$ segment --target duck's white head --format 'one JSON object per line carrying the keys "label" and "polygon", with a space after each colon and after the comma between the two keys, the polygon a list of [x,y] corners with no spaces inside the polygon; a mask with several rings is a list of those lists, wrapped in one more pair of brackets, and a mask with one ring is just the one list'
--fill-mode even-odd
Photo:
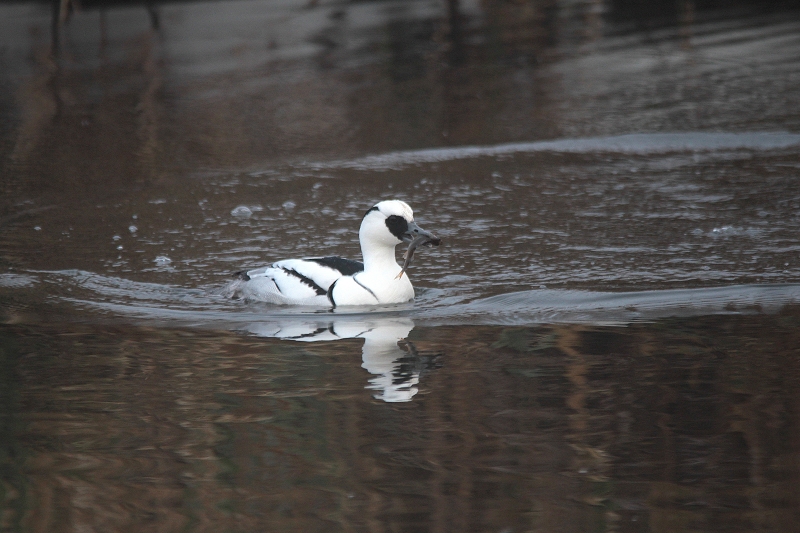
{"label": "duck's white head", "polygon": [[410,242],[416,237],[422,235],[429,237],[431,244],[438,245],[441,241],[431,233],[424,230],[415,223],[413,217],[413,212],[409,205],[399,200],[387,200],[378,203],[367,211],[362,221],[359,233],[362,248],[376,246],[393,248],[403,242]]}

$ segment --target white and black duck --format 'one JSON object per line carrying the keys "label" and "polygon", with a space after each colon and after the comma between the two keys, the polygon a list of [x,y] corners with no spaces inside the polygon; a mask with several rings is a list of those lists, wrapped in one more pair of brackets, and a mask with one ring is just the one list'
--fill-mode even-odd
{"label": "white and black duck", "polygon": [[426,244],[438,246],[441,241],[431,233],[422,229],[414,222],[412,209],[404,202],[397,200],[387,200],[379,203],[367,211],[362,220],[359,232],[359,239],[363,258],[362,262],[332,256],[282,260],[265,267],[236,273],[236,278],[226,291],[229,296],[278,304],[335,307],[349,305],[367,305],[400,303],[412,300],[416,294],[407,274],[400,275],[402,270],[395,257],[395,247],[404,242],[409,243],[422,241]]}

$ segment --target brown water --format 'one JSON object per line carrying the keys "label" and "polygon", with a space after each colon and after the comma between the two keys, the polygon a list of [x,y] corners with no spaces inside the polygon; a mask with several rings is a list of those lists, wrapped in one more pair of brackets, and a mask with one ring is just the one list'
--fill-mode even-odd
{"label": "brown water", "polygon": [[[256,1],[156,4],[157,26],[145,7],[134,4],[76,12],[51,40],[50,6],[23,3],[0,6],[0,531],[311,531],[596,532],[795,531],[800,517],[800,106],[800,13],[792,2],[655,2],[645,8],[629,2],[270,2]],[[321,312],[226,300],[218,295],[232,271],[287,257],[324,254],[358,257],[357,228],[364,210],[388,196],[409,201],[421,225],[443,237],[445,247],[419,250],[409,271],[419,294],[413,305]]]}

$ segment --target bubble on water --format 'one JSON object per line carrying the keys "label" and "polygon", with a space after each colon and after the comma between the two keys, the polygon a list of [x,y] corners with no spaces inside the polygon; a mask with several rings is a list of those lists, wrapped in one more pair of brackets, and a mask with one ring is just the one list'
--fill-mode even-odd
{"label": "bubble on water", "polygon": [[253,213],[251,209],[246,206],[238,206],[231,211],[231,215],[235,217],[242,218],[250,218]]}
{"label": "bubble on water", "polygon": [[43,229],[39,226],[35,226],[33,229],[36,231],[40,231]]}
{"label": "bubble on water", "polygon": [[133,214],[132,217],[133,221],[134,220],[138,219],[138,215],[137,214]]}
{"label": "bubble on water", "polygon": [[119,235],[114,235],[112,238],[112,240],[116,242],[117,241],[121,240],[121,236]]}
{"label": "bubble on water", "polygon": [[124,246],[120,245],[116,247],[117,250],[121,250],[124,248],[122,247]]}
{"label": "bubble on water", "polygon": [[296,207],[296,203],[292,201],[287,201],[283,203],[282,206],[284,209],[289,210],[293,209]]}
{"label": "bubble on water", "polygon": [[162,266],[170,264],[172,261],[169,257],[161,255],[155,258],[154,261],[157,265]]}
{"label": "bubble on water", "polygon": [[715,227],[708,233],[712,237],[724,237],[748,235],[752,236],[758,234],[759,230],[747,229],[730,225],[724,225],[726,226]]}
{"label": "bubble on water", "polygon": [[128,229],[132,234],[137,232],[138,230],[137,226],[133,225],[130,225]]}

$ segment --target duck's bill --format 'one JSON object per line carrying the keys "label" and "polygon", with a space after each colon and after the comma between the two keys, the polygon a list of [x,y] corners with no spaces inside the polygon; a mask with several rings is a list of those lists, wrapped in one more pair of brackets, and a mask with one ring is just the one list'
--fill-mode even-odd
{"label": "duck's bill", "polygon": [[419,227],[414,221],[408,223],[408,228],[407,232],[403,234],[402,240],[407,243],[410,243],[416,239],[422,237],[426,238],[419,244],[426,245],[440,246],[441,240],[433,234]]}

